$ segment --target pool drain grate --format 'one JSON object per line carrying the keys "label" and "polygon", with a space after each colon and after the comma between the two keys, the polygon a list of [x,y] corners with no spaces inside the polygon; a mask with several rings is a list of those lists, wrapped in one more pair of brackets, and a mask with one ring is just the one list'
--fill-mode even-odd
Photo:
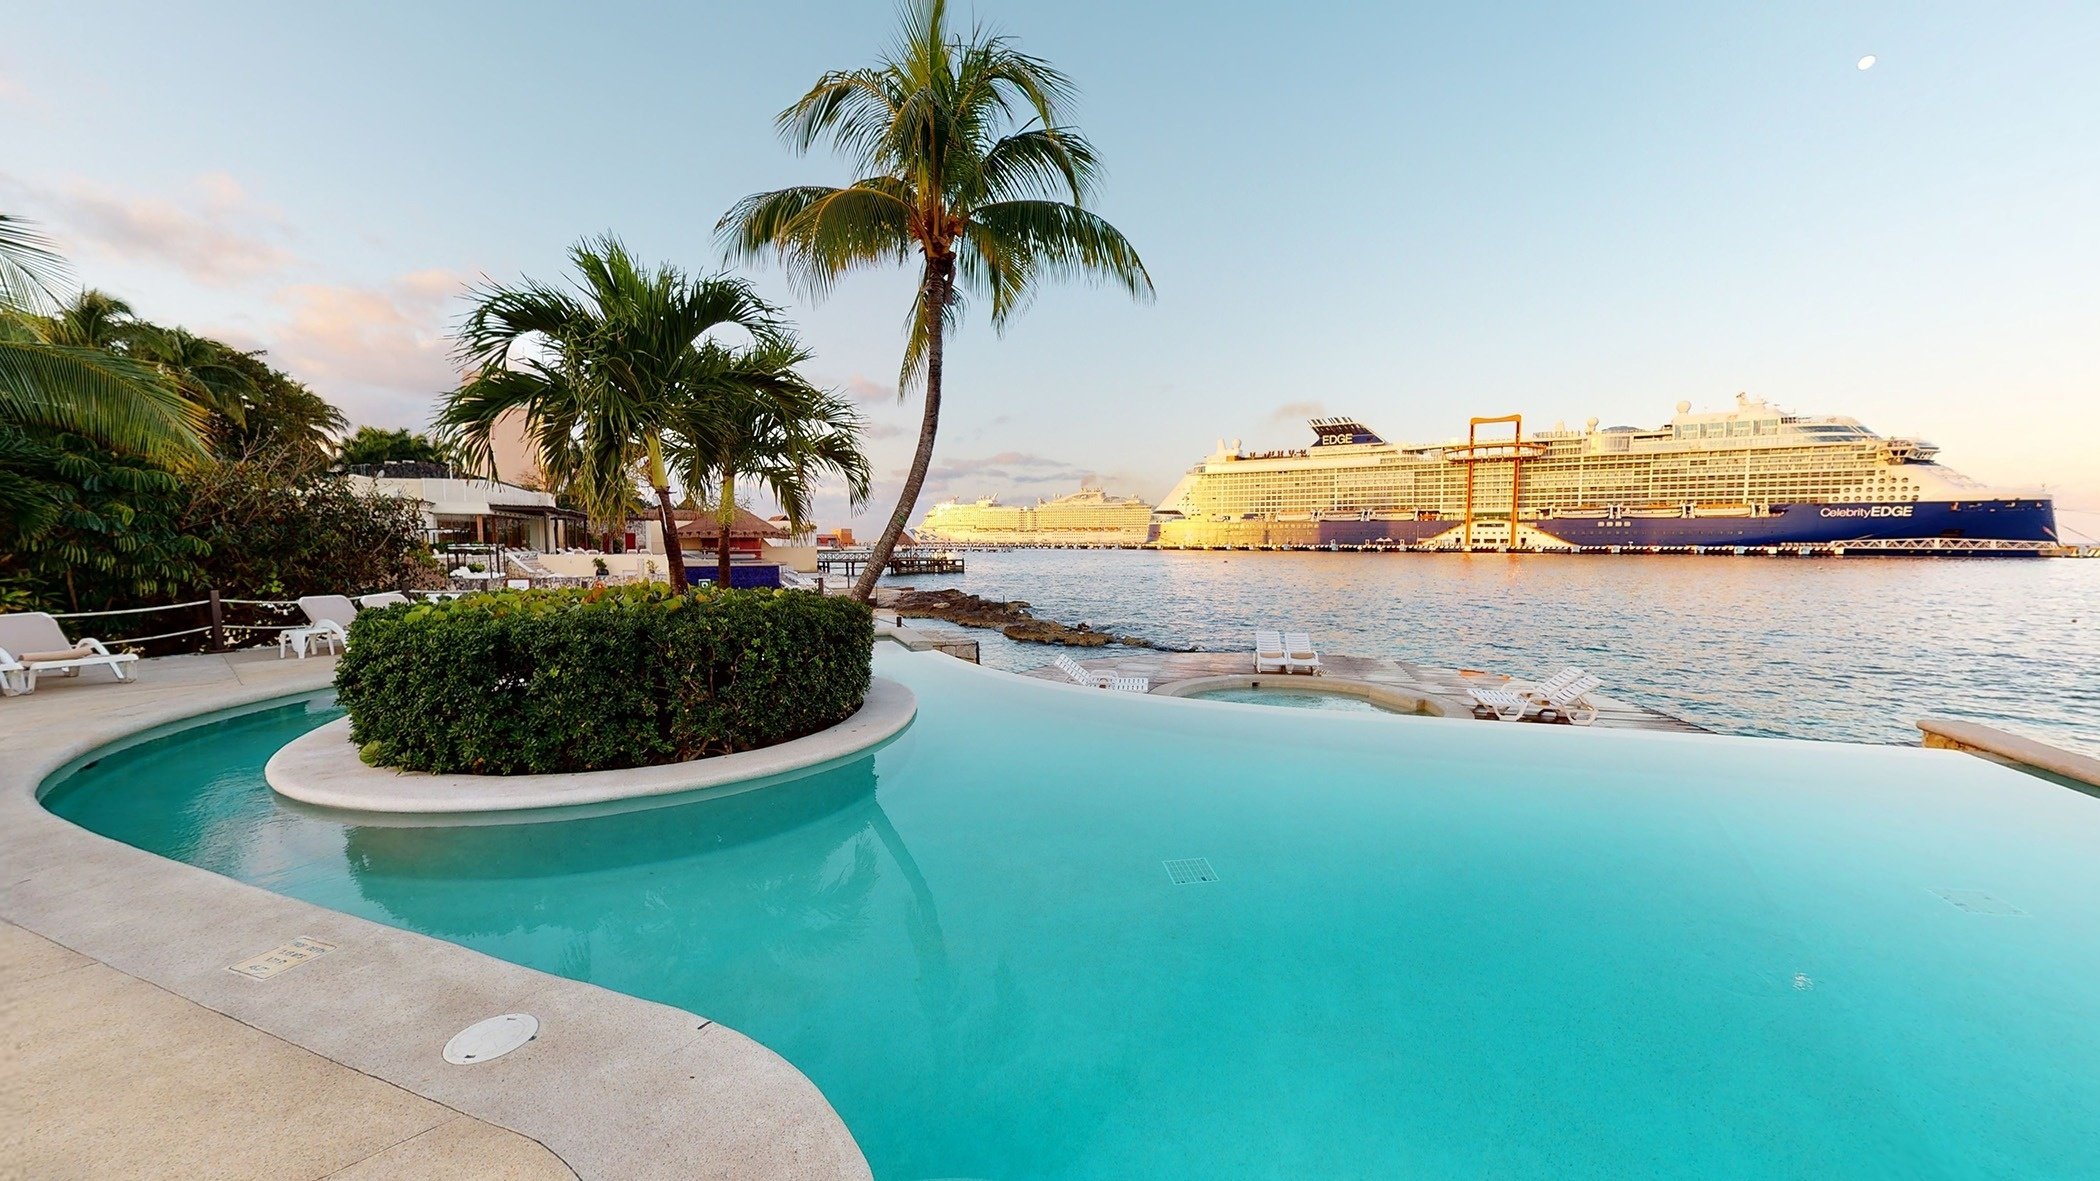
{"label": "pool drain grate", "polygon": [[1932,892],[1959,910],[1973,914],[1999,916],[2024,916],[2026,912],[1984,891],[1934,888]]}
{"label": "pool drain grate", "polygon": [[1206,858],[1185,858],[1162,861],[1174,885],[1182,885],[1215,882],[1220,879]]}

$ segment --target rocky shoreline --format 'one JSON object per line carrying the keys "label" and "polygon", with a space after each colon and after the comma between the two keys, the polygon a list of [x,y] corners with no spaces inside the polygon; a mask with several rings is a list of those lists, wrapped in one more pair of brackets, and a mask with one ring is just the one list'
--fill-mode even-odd
{"label": "rocky shoreline", "polygon": [[991,600],[956,589],[921,591],[904,588],[877,590],[877,605],[906,618],[933,618],[969,627],[995,629],[1014,641],[1082,647],[1099,647],[1111,644],[1150,649],[1156,645],[1144,638],[1094,630],[1085,622],[1071,625],[1034,616],[1028,602]]}

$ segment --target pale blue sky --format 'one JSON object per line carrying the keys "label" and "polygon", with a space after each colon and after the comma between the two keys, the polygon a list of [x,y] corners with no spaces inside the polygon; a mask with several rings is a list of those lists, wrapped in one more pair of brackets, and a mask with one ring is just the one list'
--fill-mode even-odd
{"label": "pale blue sky", "polygon": [[[1356,414],[1392,438],[1448,438],[1474,413],[1650,425],[1681,399],[1717,406],[1739,390],[1937,441],[1950,465],[1991,481],[2054,484],[2067,507],[2100,503],[2100,5],[1956,3],[1609,6],[982,4],[974,13],[1072,73],[1084,91],[1078,117],[1109,166],[1098,208],[1136,240],[1160,288],[1149,307],[1098,289],[1050,288],[1002,340],[975,319],[954,346],[934,495],[1063,492],[1089,473],[1116,491],[1157,497],[1220,436],[1296,446],[1306,409]],[[45,4],[16,5],[0,48],[0,207],[43,221],[74,255],[83,279],[132,298],[144,314],[257,343],[364,423],[422,425],[447,378],[443,337],[466,277],[559,274],[562,250],[581,235],[611,228],[646,255],[712,269],[714,219],[740,195],[788,183],[848,179],[829,157],[794,158],[774,137],[771,119],[825,68],[865,63],[887,41],[887,3],[693,5]],[[820,379],[869,394],[878,463],[893,488],[918,410],[890,397],[911,275],[872,273],[813,307],[763,270],[756,277],[803,325]]]}

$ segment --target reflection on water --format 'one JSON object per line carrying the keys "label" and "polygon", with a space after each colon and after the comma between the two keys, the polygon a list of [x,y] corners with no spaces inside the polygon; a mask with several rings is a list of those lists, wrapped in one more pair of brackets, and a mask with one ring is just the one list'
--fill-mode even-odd
{"label": "reflection on water", "polygon": [[[891,579],[919,587],[958,586],[989,597],[1027,599],[1042,616],[1214,651],[1245,649],[1256,626],[1309,630],[1325,650],[1536,676],[1570,662],[1593,670],[1616,692],[1725,732],[1915,744],[1914,719],[1937,714],[2001,723],[2052,742],[2100,755],[2100,561],[2008,559],[1650,557],[1021,551],[971,554],[963,577]],[[989,666],[1026,669],[1047,662],[1058,649],[1011,643],[992,631],[973,630]]]}

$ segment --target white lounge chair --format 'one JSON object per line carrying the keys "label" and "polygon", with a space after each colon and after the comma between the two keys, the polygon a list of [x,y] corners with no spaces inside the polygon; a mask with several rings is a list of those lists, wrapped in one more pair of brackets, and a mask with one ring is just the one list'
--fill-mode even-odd
{"label": "white lounge chair", "polygon": [[136,653],[113,653],[99,640],[88,636],[77,641],[68,640],[55,617],[41,611],[0,615],[0,694],[11,696],[34,691],[39,673],[57,672],[67,676],[78,676],[82,669],[99,666],[108,667],[118,682],[131,681],[135,675],[125,667],[139,659]]}
{"label": "white lounge chair", "polygon": [[1117,691],[1140,693],[1149,693],[1149,678],[1140,676],[1126,676],[1110,674],[1108,678],[1108,688]]}
{"label": "white lounge chair", "polygon": [[380,592],[361,596],[357,601],[358,608],[362,610],[406,604],[410,601],[405,595],[399,592]]}
{"label": "white lounge chair", "polygon": [[1287,672],[1288,668],[1283,638],[1279,632],[1258,629],[1255,633],[1254,670],[1257,674]]}
{"label": "white lounge chair", "polygon": [[1592,675],[1582,674],[1574,679],[1561,684],[1547,692],[1531,691],[1531,698],[1542,714],[1550,711],[1576,725],[1587,726],[1597,718],[1598,709],[1586,696],[1602,686],[1602,680]]}
{"label": "white lounge chair", "polygon": [[347,645],[347,631],[357,612],[357,607],[348,597],[340,595],[303,596],[296,602],[309,621],[306,625],[283,629],[278,638],[280,660],[290,650],[303,659],[317,646],[325,646],[333,653]]}
{"label": "white lounge chair", "polygon": [[1587,700],[1587,694],[1602,686],[1602,680],[1577,668],[1567,667],[1536,685],[1515,683],[1495,688],[1467,690],[1476,705],[1476,713],[1485,708],[1500,720],[1517,721],[1534,711],[1551,711],[1577,725],[1587,725],[1594,721],[1598,709]]}
{"label": "white lounge chair", "polygon": [[1285,671],[1293,673],[1302,672],[1309,674],[1317,674],[1321,667],[1320,655],[1313,647],[1308,633],[1286,633],[1284,639]]}
{"label": "white lounge chair", "polygon": [[1053,659],[1053,665],[1070,680],[1076,684],[1092,688],[1110,688],[1111,677],[1107,674],[1099,674],[1090,672],[1066,655],[1060,654]]}

